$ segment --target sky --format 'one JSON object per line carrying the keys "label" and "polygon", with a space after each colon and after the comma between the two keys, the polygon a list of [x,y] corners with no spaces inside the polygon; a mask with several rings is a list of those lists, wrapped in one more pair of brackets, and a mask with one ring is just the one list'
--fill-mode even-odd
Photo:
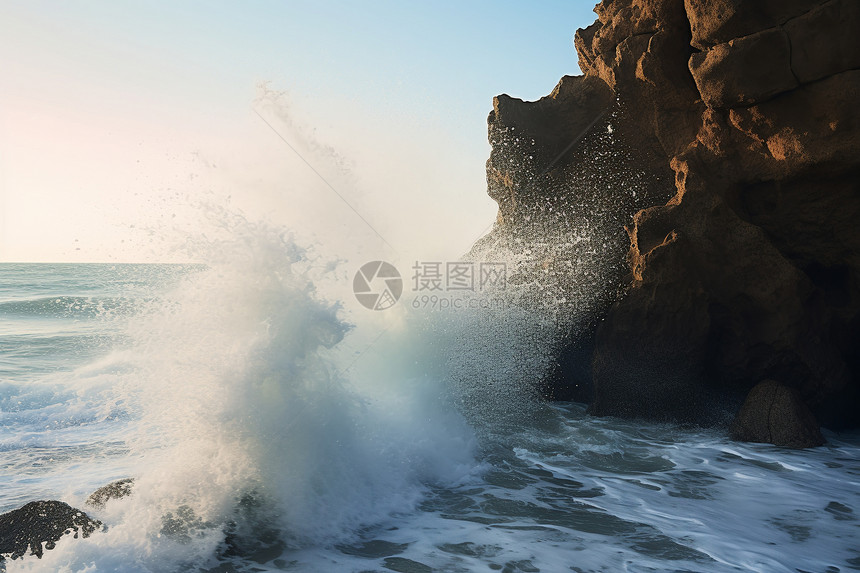
{"label": "sky", "polygon": [[205,215],[222,209],[283,226],[335,249],[355,241],[383,242],[395,250],[449,256],[465,252],[495,219],[496,206],[485,194],[486,118],[497,93],[533,101],[549,93],[562,75],[580,74],[573,42],[574,32],[595,20],[592,1],[337,1],[73,1],[3,0],[0,13],[0,262],[157,262],[186,258],[174,248],[180,237],[203,231]]}

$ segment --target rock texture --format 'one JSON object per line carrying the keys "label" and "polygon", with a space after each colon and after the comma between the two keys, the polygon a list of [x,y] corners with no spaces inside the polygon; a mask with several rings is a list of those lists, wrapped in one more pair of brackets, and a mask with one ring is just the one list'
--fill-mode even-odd
{"label": "rock texture", "polygon": [[802,448],[818,446],[824,444],[824,439],[818,427],[817,421],[802,399],[798,391],[770,379],[757,384],[749,393],[730,429],[731,435],[735,440],[770,443],[780,446],[795,448]]}
{"label": "rock texture", "polygon": [[[17,559],[28,554],[41,558],[45,550],[53,549],[56,543],[62,536],[71,534],[75,538],[81,537],[86,538],[103,527],[101,522],[91,518],[84,512],[59,501],[33,501],[16,510],[0,515],[0,572],[5,558]],[[87,498],[86,504],[95,509],[102,509],[109,500],[125,497],[132,494],[133,478],[125,478],[113,482],[98,489]]]}
{"label": "rock texture", "polygon": [[26,504],[19,509],[0,515],[0,558],[5,557],[15,559],[25,556],[29,551],[31,555],[41,558],[44,550],[53,549],[57,541],[64,535],[71,534],[76,538],[80,536],[86,538],[101,527],[101,523],[65,503],[57,501],[37,501]]}
{"label": "rock texture", "polygon": [[[623,259],[629,243],[623,227],[638,209],[669,199],[668,185],[674,174],[661,158],[657,139],[635,128],[635,124],[625,119],[630,112],[616,100],[610,88],[599,78],[565,76],[550,95],[536,102],[527,102],[504,95],[496,97],[488,121],[493,150],[487,164],[488,190],[499,205],[498,223],[493,233],[478,243],[470,255],[477,260],[513,260],[507,288],[523,306],[555,315],[560,333],[557,361],[544,380],[543,393],[550,398],[591,400],[590,356],[594,347],[593,333],[596,325],[616,296],[627,270]],[[594,284],[613,285],[615,289],[594,289]]]}
{"label": "rock texture", "polygon": [[134,482],[134,478],[125,478],[117,480],[99,488],[88,497],[85,504],[96,509],[103,509],[108,501],[112,499],[118,499],[126,497],[132,494]]}
{"label": "rock texture", "polygon": [[[613,301],[620,284],[626,293],[606,309],[610,300],[593,305],[591,342],[592,413],[728,425],[750,391],[761,380],[779,380],[791,404],[803,404],[823,426],[838,429],[860,425],[860,3],[855,0],[605,0],[596,6],[598,22],[577,32],[575,42],[584,77],[565,78],[553,94],[534,104],[500,96],[490,116],[490,139],[494,150],[488,162],[488,191],[500,204],[496,237],[521,233],[530,223],[524,219],[551,205],[558,219],[597,206],[615,212],[616,218],[599,211],[595,223],[604,237],[625,226],[627,273],[601,273]],[[611,155],[600,170],[623,169],[648,181],[634,201],[628,194],[630,177],[595,201],[593,191],[577,182],[594,165],[576,146],[567,150],[562,143],[586,128],[584,141],[606,127],[597,115],[611,113],[615,142],[636,152]],[[769,426],[766,440],[794,443],[809,436],[799,429],[794,439],[779,428],[793,427],[784,415]],[[525,158],[498,134],[522,133],[542,152]],[[752,394],[741,418],[766,417],[771,403]],[[610,246],[599,255],[622,258]],[[540,243],[526,232],[526,243]]]}

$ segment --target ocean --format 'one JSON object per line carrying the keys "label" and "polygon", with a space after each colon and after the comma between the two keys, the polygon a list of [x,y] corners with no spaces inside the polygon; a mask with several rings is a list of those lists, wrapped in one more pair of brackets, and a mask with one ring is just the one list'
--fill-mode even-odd
{"label": "ocean", "polygon": [[[533,391],[542,361],[540,327],[514,311],[426,313],[417,318],[353,308],[356,301],[334,299],[323,284],[334,271],[282,236],[216,249],[222,259],[202,265],[62,264],[0,264],[0,513],[39,499],[61,499],[105,523],[105,529],[84,540],[65,537],[41,559],[30,557],[6,562],[7,571],[94,572],[276,571],[525,572],[834,572],[860,569],[860,434],[826,432],[827,446],[806,451],[732,442],[719,430],[588,416],[582,403],[541,403]],[[112,501],[99,510],[83,505],[89,493],[110,481],[134,476],[134,495]]]}

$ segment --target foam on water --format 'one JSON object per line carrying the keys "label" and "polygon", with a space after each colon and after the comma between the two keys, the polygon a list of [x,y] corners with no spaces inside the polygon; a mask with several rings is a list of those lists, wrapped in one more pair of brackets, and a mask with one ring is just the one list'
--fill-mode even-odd
{"label": "foam on water", "polygon": [[483,459],[490,464],[482,475],[461,486],[436,490],[420,506],[421,512],[401,519],[396,530],[373,532],[360,544],[338,549],[312,548],[292,554],[296,570],[361,571],[376,567],[394,570],[478,571],[482,570],[608,572],[623,571],[776,572],[857,570],[860,560],[856,546],[858,487],[857,435],[846,442],[831,434],[828,448],[799,452],[766,446],[731,443],[718,434],[668,426],[590,419],[579,406],[569,405],[546,412],[543,428],[521,428],[519,433],[484,446]]}

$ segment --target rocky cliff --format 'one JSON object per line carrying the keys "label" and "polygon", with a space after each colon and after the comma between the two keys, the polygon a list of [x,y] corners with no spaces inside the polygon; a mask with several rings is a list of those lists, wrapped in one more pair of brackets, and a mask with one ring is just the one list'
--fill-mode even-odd
{"label": "rocky cliff", "polygon": [[[552,94],[534,103],[499,95],[488,120],[493,151],[487,165],[489,194],[499,203],[499,222],[488,241],[540,254],[532,259],[533,272],[544,270],[563,300],[573,301],[556,367],[547,380],[550,395],[590,400],[592,414],[729,425],[743,403],[743,418],[732,425],[736,438],[798,446],[820,444],[816,423],[835,429],[860,426],[860,106],[860,2],[853,0],[604,0],[595,9],[599,20],[576,33],[575,43],[583,76],[563,78]],[[806,430],[786,438],[779,427],[805,426]]]}

